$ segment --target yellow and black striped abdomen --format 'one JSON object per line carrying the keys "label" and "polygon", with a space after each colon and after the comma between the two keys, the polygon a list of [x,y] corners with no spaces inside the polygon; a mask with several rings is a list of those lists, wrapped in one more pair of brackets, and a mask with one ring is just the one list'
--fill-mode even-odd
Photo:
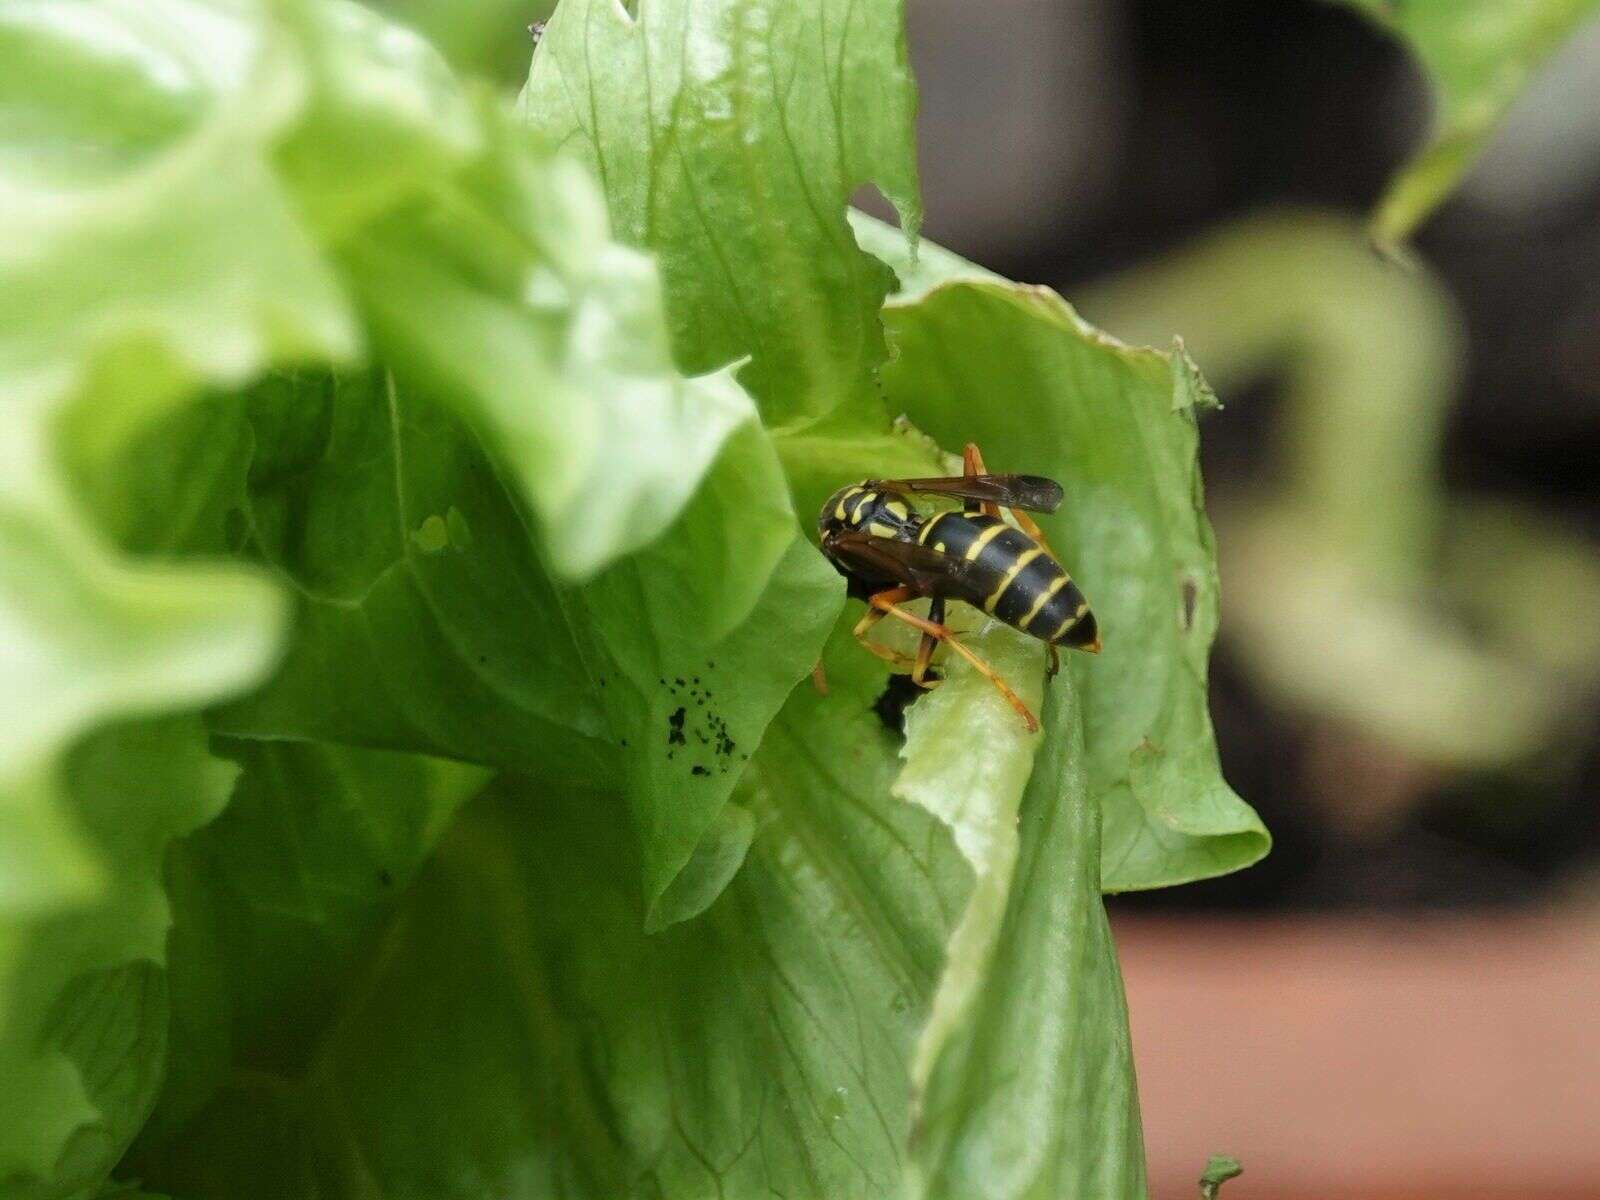
{"label": "yellow and black striped abdomen", "polygon": [[930,518],[918,534],[921,544],[968,563],[953,593],[956,597],[1039,639],[1071,647],[1090,647],[1097,642],[1097,627],[1084,596],[1059,563],[1026,534],[988,515],[950,512]]}

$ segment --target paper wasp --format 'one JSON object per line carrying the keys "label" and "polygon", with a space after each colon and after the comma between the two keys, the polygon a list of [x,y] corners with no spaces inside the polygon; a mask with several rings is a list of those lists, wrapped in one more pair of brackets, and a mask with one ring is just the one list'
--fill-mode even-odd
{"label": "paper wasp", "polygon": [[[1096,622],[1083,595],[1054,556],[1028,511],[1053,513],[1064,497],[1059,483],[1034,475],[988,475],[976,445],[966,446],[963,476],[866,481],[840,489],[829,498],[817,518],[822,551],[847,581],[849,594],[869,605],[853,633],[868,651],[896,665],[911,664],[911,681],[922,687],[934,686],[927,673],[934,648],[942,640],[990,680],[1034,732],[1039,728],[1037,719],[1001,676],[961,642],[944,623],[947,601],[960,600],[1047,644],[1051,676],[1058,669],[1057,646],[1097,652],[1102,648]],[[914,659],[868,639],[869,630],[887,615],[916,628],[923,633]],[[924,516],[913,508],[907,496],[917,492],[963,499],[963,509]],[[932,599],[926,620],[899,606],[918,596]],[[1001,519],[1000,508],[1009,509],[1017,528]]]}

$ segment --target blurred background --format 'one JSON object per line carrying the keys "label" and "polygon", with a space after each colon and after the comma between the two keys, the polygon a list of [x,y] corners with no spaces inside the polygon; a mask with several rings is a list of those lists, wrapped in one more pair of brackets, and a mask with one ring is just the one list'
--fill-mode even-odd
{"label": "blurred background", "polygon": [[[911,0],[911,50],[922,91],[921,148],[927,236],[1010,277],[1053,285],[1093,320],[1125,339],[1163,344],[1180,333],[1227,405],[1203,421],[1203,462],[1223,573],[1223,628],[1213,665],[1213,706],[1226,776],[1265,818],[1277,842],[1264,864],[1220,881],[1110,901],[1127,979],[1155,1196],[1190,1196],[1207,1152],[1228,1151],[1246,1164],[1228,1198],[1600,1197],[1600,270],[1600,22],[1585,29],[1539,73],[1462,189],[1424,225],[1405,264],[1374,252],[1360,222],[1428,129],[1428,87],[1404,49],[1347,9],[1311,0]],[[514,87],[525,69],[535,4],[390,2],[467,67]]]}
{"label": "blurred background", "polygon": [[1403,49],[1350,11],[1324,2],[1009,0],[977,8],[954,0],[912,5],[912,51],[925,97],[921,147],[929,236],[1014,278],[1050,283],[1112,333],[1161,345],[1181,333],[1227,406],[1203,423],[1203,464],[1223,572],[1223,628],[1213,665],[1213,709],[1227,778],[1262,813],[1277,841],[1265,863],[1219,881],[1111,901],[1127,983],[1155,1196],[1184,1196],[1208,1151],[1238,1155],[1247,1173],[1224,1190],[1231,1197],[1600,1197],[1600,415],[1600,23],[1587,28],[1536,80],[1462,190],[1420,231],[1412,270],[1375,254],[1359,224],[1428,129],[1427,83]]}

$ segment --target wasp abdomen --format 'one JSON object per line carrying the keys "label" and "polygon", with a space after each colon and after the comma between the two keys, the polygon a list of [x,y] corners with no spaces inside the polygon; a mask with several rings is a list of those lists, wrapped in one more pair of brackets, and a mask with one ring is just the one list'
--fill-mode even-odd
{"label": "wasp abdomen", "polygon": [[1093,647],[1097,641],[1097,627],[1084,596],[1059,563],[1030,536],[998,519],[987,515],[950,512],[933,517],[920,529],[918,541],[930,548],[972,564],[965,577],[971,593],[960,597],[1008,624],[1041,640],[1071,647]]}
{"label": "wasp abdomen", "polygon": [[1044,597],[1039,607],[1024,628],[1028,632],[1049,642],[1074,648],[1098,648],[1098,633],[1097,624],[1086,599],[1076,585],[1062,572],[1062,584]]}

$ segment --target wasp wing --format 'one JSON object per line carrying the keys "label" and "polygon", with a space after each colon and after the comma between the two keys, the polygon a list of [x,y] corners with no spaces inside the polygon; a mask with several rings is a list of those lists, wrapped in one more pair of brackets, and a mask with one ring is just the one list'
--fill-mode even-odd
{"label": "wasp wing", "polygon": [[1010,508],[1053,514],[1063,501],[1064,493],[1060,484],[1046,477],[1016,474],[954,476],[895,480],[873,480],[868,486],[891,491],[936,494],[994,503]]}
{"label": "wasp wing", "polygon": [[898,579],[913,587],[923,595],[958,594],[970,590],[976,583],[970,579],[974,566],[966,560],[914,542],[882,537],[861,531],[846,531],[833,536],[828,543],[829,550],[846,563],[869,575]]}

